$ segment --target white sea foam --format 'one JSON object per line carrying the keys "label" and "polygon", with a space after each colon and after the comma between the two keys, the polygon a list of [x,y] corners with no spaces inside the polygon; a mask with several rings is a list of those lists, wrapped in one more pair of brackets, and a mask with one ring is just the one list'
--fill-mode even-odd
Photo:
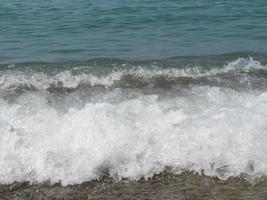
{"label": "white sea foam", "polygon": [[108,103],[88,103],[80,109],[72,108],[63,113],[50,106],[45,95],[34,92],[29,92],[22,95],[12,104],[0,99],[0,183],[11,183],[15,181],[22,181],[41,182],[49,180],[53,182],[61,182],[63,185],[77,183],[98,178],[98,169],[104,166],[109,167],[113,176],[118,178],[125,177],[136,179],[150,176],[161,171],[167,166],[173,167],[177,174],[183,170],[192,170],[196,172],[201,172],[209,176],[216,176],[222,179],[226,179],[231,176],[238,176],[243,173],[247,174],[248,179],[252,182],[257,178],[267,175],[267,92],[242,92],[224,88],[203,86],[189,88],[187,95],[159,99],[157,95],[145,95],[129,100],[114,104]]}

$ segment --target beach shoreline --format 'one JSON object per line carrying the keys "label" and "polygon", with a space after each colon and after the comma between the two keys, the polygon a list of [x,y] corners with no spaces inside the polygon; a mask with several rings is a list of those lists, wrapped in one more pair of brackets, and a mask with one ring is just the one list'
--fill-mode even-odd
{"label": "beach shoreline", "polygon": [[185,172],[180,175],[176,175],[168,172],[163,172],[152,177],[146,180],[141,178],[139,181],[113,181],[110,177],[106,177],[101,180],[95,180],[73,185],[63,186],[56,184],[52,185],[45,183],[41,184],[15,183],[8,185],[0,185],[0,199],[6,200],[7,199],[137,199],[141,200],[144,199],[266,199],[267,195],[267,181],[264,180],[255,185],[253,185],[241,178],[231,178],[227,180],[219,180],[218,178],[210,177],[189,172]]}

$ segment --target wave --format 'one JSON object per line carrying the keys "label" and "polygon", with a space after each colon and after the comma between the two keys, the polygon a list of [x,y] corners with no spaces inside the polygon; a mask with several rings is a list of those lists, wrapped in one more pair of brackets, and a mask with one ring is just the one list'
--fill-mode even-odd
{"label": "wave", "polygon": [[0,142],[1,156],[0,183],[10,183],[18,181],[44,182],[42,181],[60,182],[64,185],[71,184],[98,178],[98,169],[104,166],[110,168],[112,176],[120,178],[125,177],[136,180],[142,176],[148,177],[163,170],[167,166],[171,167],[178,173],[184,170],[192,170],[210,176],[216,176],[222,179],[226,179],[231,176],[238,176],[245,173],[250,181],[263,176],[267,173],[266,141],[267,99],[267,93],[257,93],[237,92],[233,90],[214,87],[194,87],[189,96],[161,99],[156,95],[148,95],[114,104],[110,103],[88,103],[80,109],[70,108],[66,113],[61,113],[49,105],[45,97],[35,94],[29,94],[21,96],[16,104],[11,105],[4,101],[0,102]]}
{"label": "wave", "polygon": [[89,87],[100,86],[107,88],[111,87],[134,88],[143,88],[147,87],[151,88],[156,87],[161,88],[170,88],[176,85],[182,85],[182,86],[199,84],[214,85],[236,88],[240,87],[247,88],[257,87],[261,88],[265,88],[266,84],[266,73],[267,75],[266,65],[252,59],[241,58],[226,64],[221,67],[215,66],[198,66],[190,67],[186,66],[177,68],[170,67],[166,68],[159,67],[153,63],[149,66],[127,66],[123,68],[106,68],[87,66],[73,67],[70,69],[58,71],[59,70],[52,70],[48,72],[31,70],[7,70],[0,72],[0,90],[37,90],[60,91],[73,91],[71,90],[63,90],[66,89],[76,89],[85,86]]}
{"label": "wave", "polygon": [[[147,178],[168,168],[177,174],[189,171],[225,179],[242,176],[252,183],[259,181],[267,175],[267,159],[266,155],[267,147],[266,127],[267,115],[266,66],[258,61],[240,58],[221,67],[210,67],[196,66],[192,68],[162,68],[153,66],[149,68],[139,67],[121,69],[80,67],[59,71],[43,71],[10,69],[1,71],[0,80],[0,164],[0,183],[10,183],[17,181],[43,182],[48,181],[52,183],[60,182],[64,185],[77,183],[100,178],[102,169],[108,169],[110,175],[116,179],[128,178],[135,180],[143,177]],[[12,102],[7,96],[13,96]],[[165,87],[169,81],[170,87]],[[246,89],[240,89],[245,85]]]}

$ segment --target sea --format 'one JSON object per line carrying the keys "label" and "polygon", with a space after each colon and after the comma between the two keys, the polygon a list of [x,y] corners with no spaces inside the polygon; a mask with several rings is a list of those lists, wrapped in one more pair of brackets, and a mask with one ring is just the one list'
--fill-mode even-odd
{"label": "sea", "polygon": [[11,184],[15,182],[43,183],[44,182],[59,183],[64,186],[99,179],[103,170],[108,170],[109,176],[116,180],[128,179],[133,180],[147,179],[168,169],[176,176],[185,172],[193,173],[222,180],[241,177],[252,185],[264,180],[267,174],[267,0],[244,0],[240,1],[228,0],[134,0],[130,1],[116,0],[48,0],[44,1],[32,0],[0,0],[0,184]]}

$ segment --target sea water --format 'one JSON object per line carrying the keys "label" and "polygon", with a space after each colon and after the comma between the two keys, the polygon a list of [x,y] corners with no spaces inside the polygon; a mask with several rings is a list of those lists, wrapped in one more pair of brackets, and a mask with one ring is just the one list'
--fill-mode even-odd
{"label": "sea water", "polygon": [[0,7],[0,178],[1,184],[17,181],[44,182],[49,181],[53,183],[60,182],[64,185],[78,183],[99,178],[101,169],[106,168],[114,179],[126,178],[136,180],[142,177],[151,177],[167,168],[178,174],[185,171],[189,171],[223,179],[242,176],[253,184],[267,175],[267,36],[267,1],[237,1],[139,1],[123,2],[114,0],[110,1],[64,1],[60,0],[40,2],[32,0],[20,1],[10,1],[2,0]]}

